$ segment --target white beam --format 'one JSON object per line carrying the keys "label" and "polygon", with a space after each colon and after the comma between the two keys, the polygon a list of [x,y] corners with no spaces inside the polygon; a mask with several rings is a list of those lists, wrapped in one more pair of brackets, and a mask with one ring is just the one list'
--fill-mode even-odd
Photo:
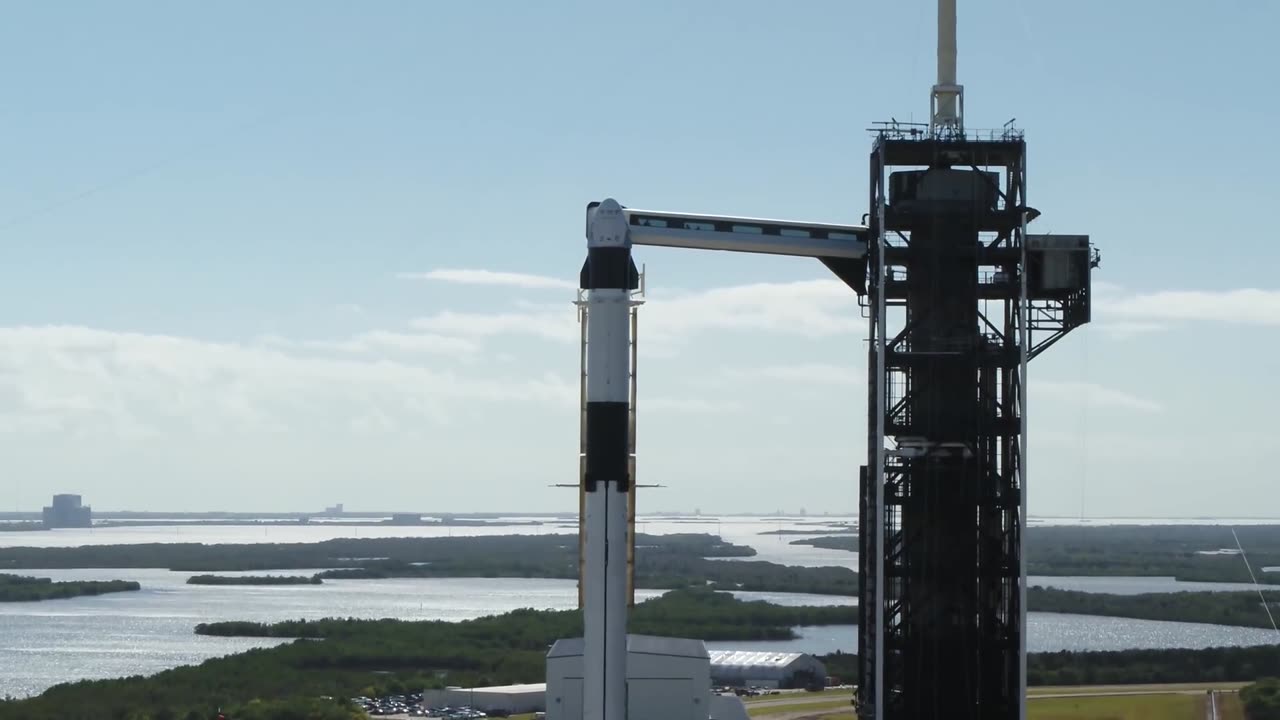
{"label": "white beam", "polygon": [[673,247],[807,257],[862,259],[866,254],[868,228],[864,226],[792,221],[772,219],[623,209],[631,242],[636,245]]}

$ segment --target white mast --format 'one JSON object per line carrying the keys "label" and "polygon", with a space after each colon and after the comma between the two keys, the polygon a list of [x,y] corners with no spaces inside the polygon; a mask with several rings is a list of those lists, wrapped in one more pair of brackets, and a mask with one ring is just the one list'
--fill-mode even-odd
{"label": "white mast", "polygon": [[957,46],[956,37],[957,27],[956,0],[939,0],[937,23],[937,81],[931,92],[931,117],[930,128],[931,134],[962,134],[964,130],[963,121],[963,87],[957,83]]}

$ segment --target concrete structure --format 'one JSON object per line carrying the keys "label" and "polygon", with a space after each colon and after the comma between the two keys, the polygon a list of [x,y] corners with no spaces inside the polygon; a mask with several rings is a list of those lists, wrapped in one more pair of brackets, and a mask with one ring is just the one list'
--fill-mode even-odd
{"label": "concrete structure", "polygon": [[492,714],[495,710],[511,714],[519,714],[545,711],[546,683],[514,685],[466,688],[428,689],[423,692],[423,707],[430,708],[467,706]]}
{"label": "concrete structure", "polygon": [[711,695],[710,720],[749,720],[749,715],[741,698],[734,695]]}
{"label": "concrete structure", "polygon": [[744,651],[710,651],[710,673],[713,684],[740,687],[804,688],[815,684],[824,686],[826,675],[825,666],[812,655],[794,652]]}
{"label": "concrete structure", "polygon": [[[626,635],[625,714],[610,715],[609,720],[706,720],[711,714],[710,671],[709,655],[702,640],[636,635]],[[583,708],[585,669],[584,657],[585,651],[583,638],[559,639],[547,655],[547,720],[582,720],[586,716]]]}
{"label": "concrete structure", "polygon": [[46,528],[77,528],[90,527],[92,523],[92,512],[90,506],[83,506],[81,496],[76,494],[59,494],[53,496],[52,505],[43,508],[43,523]]}

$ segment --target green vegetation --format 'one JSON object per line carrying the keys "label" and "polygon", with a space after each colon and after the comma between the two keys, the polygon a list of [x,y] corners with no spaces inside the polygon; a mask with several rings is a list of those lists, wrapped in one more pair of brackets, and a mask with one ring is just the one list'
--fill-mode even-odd
{"label": "green vegetation", "polygon": [[[359,568],[383,561],[434,566],[441,575],[451,571],[461,577],[484,576],[500,577],[503,571],[517,577],[576,577],[578,544],[574,534],[457,537],[345,538],[316,543],[272,543],[234,544],[165,543],[71,547],[62,548],[30,547],[0,548],[0,568],[164,568],[180,571],[212,572],[315,568]],[[730,544],[706,534],[654,536],[638,535],[638,555],[648,557],[748,557],[755,553],[750,548]]]}
{"label": "green vegetation", "polygon": [[[545,653],[556,639],[581,634],[581,617],[578,611],[520,611],[458,623],[342,620],[257,625],[251,623],[204,626],[201,631],[312,638],[166,671],[151,677],[79,682],[56,686],[35,698],[0,703],[0,720],[66,720],[74,718],[153,717],[184,718],[194,712],[207,719],[217,707],[233,708],[258,698],[265,702],[329,696],[383,695],[446,685],[497,684],[539,681],[545,674]],[[786,637],[792,623],[852,623],[853,608],[780,607],[761,602],[744,602],[706,590],[682,590],[637,605],[629,629],[639,633],[672,634],[711,639]],[[129,715],[143,710],[151,715]]]}
{"label": "green vegetation", "polygon": [[322,584],[323,580],[318,575],[310,576],[232,576],[210,575],[194,575],[185,582],[195,585],[302,585],[306,584],[315,585]]}
{"label": "green vegetation", "polygon": [[16,522],[0,522],[0,532],[20,532],[43,531],[48,529],[40,522],[35,522],[20,521]]}
{"label": "green vegetation", "polygon": [[[1028,685],[1033,686],[1137,685],[1148,684],[1252,682],[1261,676],[1280,676],[1280,649],[1273,645],[1250,647],[1226,647],[1197,650],[1184,649],[1087,652],[1066,651],[1047,653],[1031,653],[1028,657]],[[845,681],[856,681],[857,655],[849,653],[836,653],[821,657],[829,674]]]}
{"label": "green vegetation", "polygon": [[52,582],[50,578],[41,578],[4,574],[0,574],[0,602],[18,602],[48,600],[97,595],[108,593],[140,590],[140,586],[137,582],[117,580],[107,581],[82,581]]}
{"label": "green vegetation", "polygon": [[[684,589],[638,604],[630,615],[630,630],[636,633],[698,638],[705,640],[763,640],[796,638],[793,626],[840,625],[856,623],[856,608],[848,606],[780,606],[761,601],[741,601],[727,593],[701,589]],[[324,619],[313,621],[300,620],[275,623],[229,622],[196,625],[196,634],[226,636],[327,639],[354,637],[398,637],[418,631],[425,623],[395,620]],[[562,613],[576,627],[582,622],[576,610]]]}
{"label": "green vegetation", "polygon": [[[201,627],[201,632],[300,639],[269,649],[260,649],[150,676],[57,685],[37,698],[0,702],[0,720],[73,720],[77,718],[208,718],[216,708],[246,709],[253,700],[261,717],[314,717],[308,714],[288,715],[284,707],[303,707],[308,698],[395,694],[441,685],[500,684],[538,681],[545,675],[544,654],[555,639],[580,635],[582,618],[578,612],[521,610],[459,623],[382,620],[328,620],[261,625],[253,623],[221,623]],[[1273,645],[1253,648],[1042,653],[1030,655],[1029,679],[1033,685],[1063,685],[1251,681],[1262,675],[1280,675],[1280,654]],[[675,591],[637,606],[629,629],[634,632],[718,639],[748,639],[785,636],[793,624],[852,623],[853,607],[782,607],[760,602],[743,602],[702,588]],[[823,657],[830,673],[844,680],[854,679],[856,657],[848,653]],[[340,704],[323,712],[344,711]]]}
{"label": "green vegetation", "polygon": [[[1033,611],[1083,614],[1170,621],[1193,622],[1237,626],[1271,628],[1271,622],[1256,592],[1184,592],[1125,595],[1094,593],[1037,587],[1028,588],[1028,608]],[[1269,597],[1268,604],[1279,602],[1275,588],[1265,592]]]}
{"label": "green vegetation", "polygon": [[855,533],[850,535],[833,535],[799,539],[790,541],[790,545],[806,545],[818,548],[841,550],[852,552],[858,552],[858,537]]}
{"label": "green vegetation", "polygon": [[1272,677],[1263,679],[1242,689],[1238,695],[1249,720],[1280,720],[1280,680]]}
{"label": "green vegetation", "polygon": [[[1203,554],[1237,547],[1230,527],[1201,524],[1197,526],[1096,526],[1030,527],[1026,533],[1026,550],[1029,574],[1055,576],[1115,576],[1172,577],[1185,581],[1220,582],[1252,582],[1244,561],[1236,554]],[[1280,525],[1239,526],[1236,530],[1254,568],[1280,565]],[[793,540],[791,544],[851,551],[857,551],[857,536],[829,535]],[[1280,573],[1257,573],[1258,583],[1280,584]]]}
{"label": "green vegetation", "polygon": [[[224,713],[229,720],[365,720],[368,715],[345,699],[331,699],[307,698],[305,699],[271,700],[254,700],[228,709],[224,709]],[[207,720],[208,715],[202,715],[190,710],[184,720]],[[162,712],[145,717],[158,719],[165,716]],[[176,720],[179,715],[168,715]]]}
{"label": "green vegetation", "polygon": [[[310,544],[162,544],[95,546],[68,548],[0,548],[0,568],[154,567],[197,572],[240,571],[309,568],[335,568],[320,574],[324,578],[447,577],[527,577],[577,579],[579,549],[574,535],[558,534],[436,538],[342,539]],[[847,567],[804,568],[757,561],[723,562],[707,558],[737,558],[754,556],[754,550],[724,542],[706,533],[656,536],[637,535],[637,586],[664,589],[706,585],[724,589],[802,592],[853,595],[857,589],[857,574]]]}
{"label": "green vegetation", "polygon": [[1030,700],[1026,708],[1029,720],[1204,720],[1206,695],[1167,694],[1097,697],[1044,698]]}
{"label": "green vegetation", "polygon": [[[1029,575],[1070,575],[1171,576],[1184,581],[1227,582],[1251,582],[1245,563],[1237,554],[1201,554],[1224,549],[1236,549],[1236,542],[1229,526],[1109,526],[1087,527],[1033,527],[1026,534],[1026,547]],[[1280,564],[1280,525],[1237,526],[1236,532],[1254,568]],[[1280,576],[1274,573],[1258,573],[1258,582],[1280,583]]]}

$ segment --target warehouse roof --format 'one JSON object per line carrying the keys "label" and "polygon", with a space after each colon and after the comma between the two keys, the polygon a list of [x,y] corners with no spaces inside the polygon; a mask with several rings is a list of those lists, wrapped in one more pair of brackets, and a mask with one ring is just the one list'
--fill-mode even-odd
{"label": "warehouse roof", "polygon": [[468,688],[461,688],[460,691],[465,692],[477,692],[501,694],[519,694],[526,693],[545,692],[546,688],[546,683],[532,683],[530,684],[520,684],[500,686],[495,686]]}
{"label": "warehouse roof", "polygon": [[[634,653],[696,658],[707,658],[708,654],[703,640],[642,635],[627,634],[627,652]],[[584,638],[563,638],[556,641],[547,656],[549,658],[584,655]]]}
{"label": "warehouse roof", "polygon": [[750,667],[785,667],[805,655],[801,653],[795,652],[718,650],[710,652],[710,661],[713,666],[727,667],[731,666]]}

